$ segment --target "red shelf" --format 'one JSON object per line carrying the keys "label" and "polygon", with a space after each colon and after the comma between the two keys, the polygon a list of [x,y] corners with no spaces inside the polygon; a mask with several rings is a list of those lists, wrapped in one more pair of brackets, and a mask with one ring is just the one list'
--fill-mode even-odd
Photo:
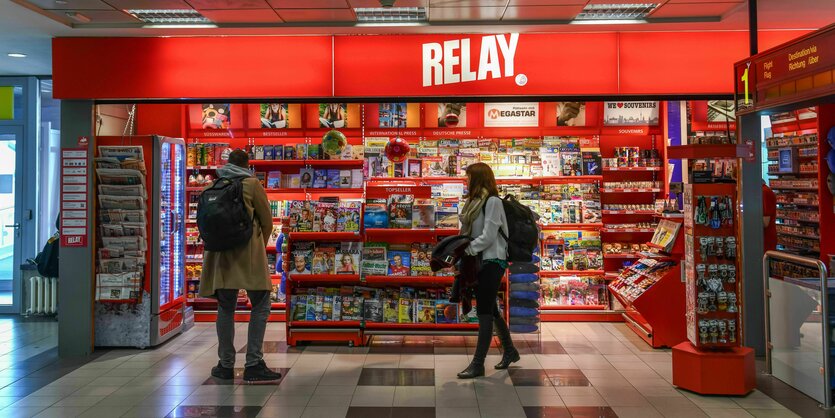
{"label": "red shelf", "polygon": [[656,229],[644,228],[603,228],[600,232],[611,233],[654,233]]}
{"label": "red shelf", "polygon": [[603,193],[657,193],[661,192],[661,188],[602,188],[601,191]]}
{"label": "red shelf", "polygon": [[602,210],[602,214],[607,215],[655,215],[655,210]]}
{"label": "red shelf", "polygon": [[582,229],[595,229],[604,227],[602,223],[565,223],[563,224],[556,224],[540,225],[542,230],[549,230]]}
{"label": "red shelf", "polygon": [[267,194],[342,194],[351,193],[362,194],[365,190],[361,188],[280,188],[276,189],[266,189]]}
{"label": "red shelf", "polygon": [[441,236],[451,236],[459,233],[459,229],[405,229],[383,228],[367,228],[365,231],[366,240],[369,241],[383,240],[395,237],[403,237],[403,234],[408,234],[408,238],[417,241],[420,239],[432,239]]}
{"label": "red shelf", "polygon": [[535,177],[534,180],[538,180],[544,183],[563,183],[583,181],[601,181],[604,177],[601,175],[585,175],[583,176],[553,176]]}
{"label": "red shelf", "polygon": [[357,232],[289,232],[289,239],[296,241],[328,241],[355,240],[360,238],[362,236]]}
{"label": "red shelf", "polygon": [[750,151],[749,147],[745,145],[729,144],[718,144],[714,145],[696,144],[689,145],[669,146],[667,149],[667,157],[671,159],[692,159],[715,158],[744,158],[748,156]]}
{"label": "red shelf", "polygon": [[215,170],[221,167],[221,166],[214,165],[212,166],[191,166],[187,167],[187,170]]}
{"label": "red shelf", "polygon": [[427,329],[432,329],[443,330],[456,329],[460,330],[462,329],[471,330],[478,329],[478,324],[474,323],[457,323],[447,324],[425,323],[390,323],[366,322],[365,329],[374,330],[382,330],[386,329],[390,330]]}
{"label": "red shelf", "polygon": [[540,271],[539,273],[540,277],[556,277],[573,275],[582,276],[594,275],[598,275],[602,276],[605,272],[602,270],[561,270],[557,271]]}
{"label": "red shelf", "polygon": [[635,259],[642,258],[642,256],[634,254],[604,254],[603,258],[606,259]]}
{"label": "red shelf", "polygon": [[620,171],[661,171],[661,167],[603,167],[603,171],[615,172]]}
{"label": "red shelf", "polygon": [[357,166],[363,166],[364,161],[359,159],[355,160],[319,160],[310,159],[306,160],[250,160],[249,164],[256,167],[267,166],[300,166],[323,167],[334,167]]}
{"label": "red shelf", "polygon": [[373,276],[365,276],[365,284],[378,284],[395,286],[412,285],[445,286],[450,286],[454,279],[452,276]]}
{"label": "red shelf", "polygon": [[539,308],[544,311],[553,310],[605,310],[609,309],[607,305],[544,305]]}
{"label": "red shelf", "polygon": [[341,327],[350,328],[359,328],[361,321],[291,321],[289,323],[291,327],[298,327],[302,328],[309,327],[337,328]]}
{"label": "red shelf", "polygon": [[187,192],[202,192],[205,187],[206,186],[189,186],[185,188],[186,193]]}
{"label": "red shelf", "polygon": [[301,274],[293,275],[291,272],[288,276],[289,280],[295,283],[320,283],[339,284],[360,283],[360,275],[352,275],[344,274],[346,275],[332,274]]}

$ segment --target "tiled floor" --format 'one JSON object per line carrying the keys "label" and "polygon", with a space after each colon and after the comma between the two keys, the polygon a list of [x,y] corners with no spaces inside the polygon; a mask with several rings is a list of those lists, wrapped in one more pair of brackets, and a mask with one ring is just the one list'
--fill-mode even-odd
{"label": "tiled floor", "polygon": [[[474,338],[393,337],[376,339],[370,347],[307,346],[303,349],[288,347],[284,341],[284,324],[270,324],[265,352],[266,362],[286,375],[279,383],[244,386],[239,378],[227,383],[209,377],[209,369],[217,362],[214,324],[201,324],[156,350],[115,350],[101,353],[83,366],[55,357],[55,323],[23,323],[0,318],[0,372],[0,417],[226,417],[337,418],[498,417],[502,418],[757,417],[794,417],[799,416],[759,390],[745,397],[704,397],[676,389],[670,384],[672,371],[670,351],[652,350],[622,324],[546,324],[540,340],[525,340],[523,336],[516,336],[523,359],[507,372],[489,369],[486,377],[468,381],[457,380],[455,374],[469,364]],[[803,396],[764,376],[759,386],[806,416],[826,416]],[[246,324],[238,324],[238,366],[244,365]],[[489,367],[499,360],[499,350],[492,347],[488,360]]]}

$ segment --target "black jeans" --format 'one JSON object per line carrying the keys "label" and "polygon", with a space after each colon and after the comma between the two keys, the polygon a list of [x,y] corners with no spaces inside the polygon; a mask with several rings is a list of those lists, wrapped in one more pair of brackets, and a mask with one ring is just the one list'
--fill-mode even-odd
{"label": "black jeans", "polygon": [[[218,301],[218,313],[216,323],[216,328],[218,339],[218,353],[221,365],[229,368],[234,367],[236,351],[234,345],[235,323],[234,317],[237,304],[238,289],[217,289],[216,294]],[[270,312],[271,304],[268,291],[246,291],[252,305],[248,328],[246,362],[245,367],[256,366],[263,358],[262,348],[267,322]]]}
{"label": "black jeans", "polygon": [[494,326],[503,348],[507,352],[513,352],[514,348],[507,324],[499,311],[496,300],[505,269],[498,263],[483,261],[478,274],[478,286],[476,292],[476,310],[479,320],[478,340],[474,356],[474,362],[483,363],[488,351],[492,339]]}

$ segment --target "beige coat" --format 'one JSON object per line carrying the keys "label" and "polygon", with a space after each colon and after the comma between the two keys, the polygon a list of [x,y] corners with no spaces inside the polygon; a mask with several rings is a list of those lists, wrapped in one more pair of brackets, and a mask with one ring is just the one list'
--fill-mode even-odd
{"label": "beige coat", "polygon": [[268,199],[264,189],[256,178],[251,177],[243,180],[243,190],[244,200],[248,213],[254,216],[254,224],[253,233],[248,245],[225,251],[204,251],[203,267],[201,276],[199,293],[201,297],[214,297],[215,291],[221,289],[271,290],[271,283],[265,248],[273,228],[271,211]]}

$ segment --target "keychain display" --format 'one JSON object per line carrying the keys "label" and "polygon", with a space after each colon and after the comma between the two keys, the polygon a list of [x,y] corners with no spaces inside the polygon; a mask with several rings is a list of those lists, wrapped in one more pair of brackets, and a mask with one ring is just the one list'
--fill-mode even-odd
{"label": "keychain display", "polygon": [[714,229],[718,229],[724,226],[733,226],[733,206],[731,196],[698,196],[694,217],[694,224],[708,226]]}

